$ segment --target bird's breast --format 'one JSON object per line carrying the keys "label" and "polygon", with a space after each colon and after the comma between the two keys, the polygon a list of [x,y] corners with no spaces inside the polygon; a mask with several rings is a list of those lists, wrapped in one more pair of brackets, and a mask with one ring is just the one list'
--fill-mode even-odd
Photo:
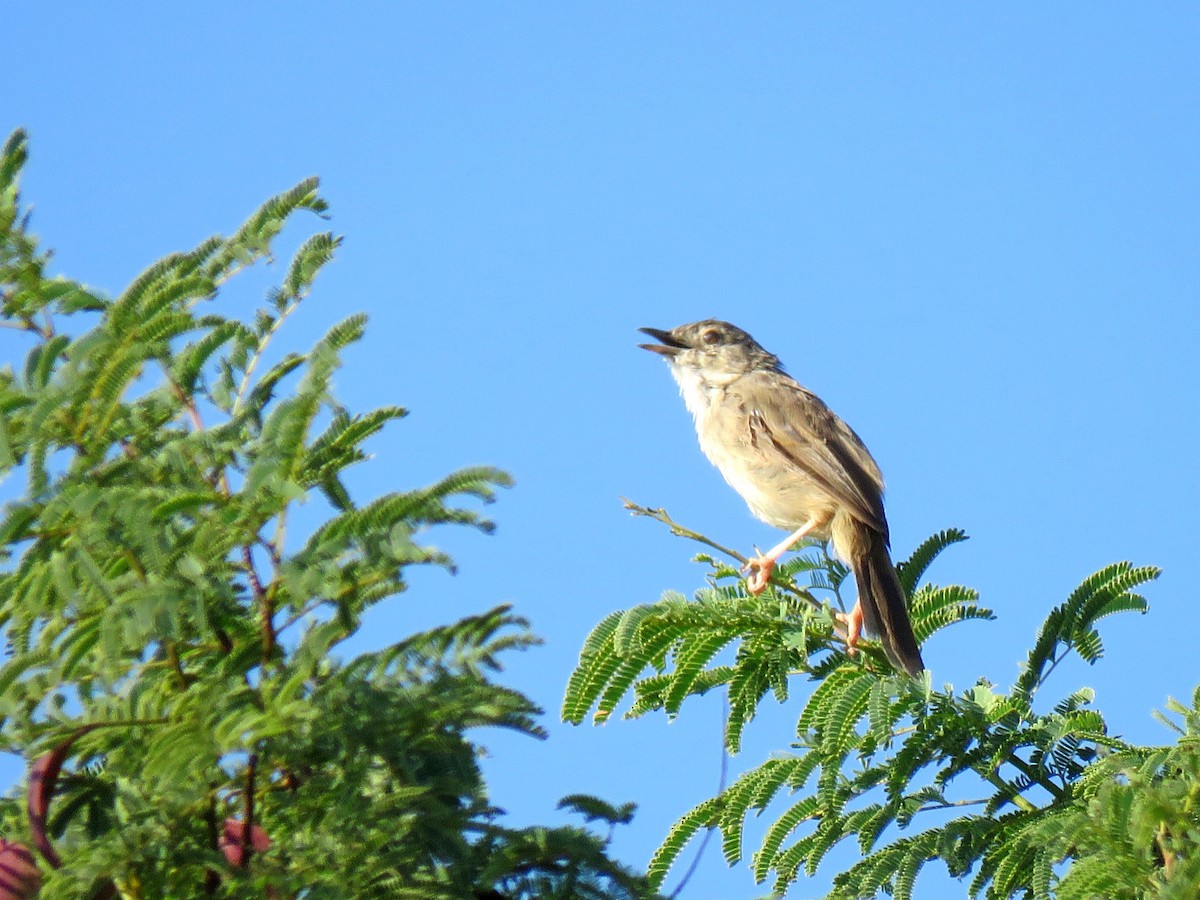
{"label": "bird's breast", "polygon": [[790,530],[797,528],[816,518],[819,524],[812,534],[817,537],[828,537],[827,527],[836,509],[827,493],[815,484],[809,476],[792,464],[772,445],[763,446],[753,433],[750,424],[750,411],[745,409],[741,401],[718,388],[710,388],[695,395],[688,406],[692,412],[701,449],[730,485],[744,499],[755,516],[773,526]]}

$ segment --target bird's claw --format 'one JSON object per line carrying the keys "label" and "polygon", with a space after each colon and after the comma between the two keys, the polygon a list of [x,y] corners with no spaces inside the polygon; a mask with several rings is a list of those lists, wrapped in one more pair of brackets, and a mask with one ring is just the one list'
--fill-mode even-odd
{"label": "bird's claw", "polygon": [[769,582],[771,574],[775,565],[775,560],[768,556],[764,556],[756,549],[756,555],[747,561],[740,571],[744,574],[749,573],[746,582],[748,592],[755,596],[761,594]]}
{"label": "bird's claw", "polygon": [[860,604],[856,602],[850,613],[835,613],[835,618],[846,626],[846,635],[847,655],[854,656],[857,652],[857,645],[863,629],[863,615]]}

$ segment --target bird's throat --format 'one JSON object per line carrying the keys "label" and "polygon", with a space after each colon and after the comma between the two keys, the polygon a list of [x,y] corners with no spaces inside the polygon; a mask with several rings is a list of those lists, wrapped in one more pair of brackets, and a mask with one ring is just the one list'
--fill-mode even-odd
{"label": "bird's throat", "polygon": [[678,385],[688,411],[696,418],[706,414],[711,404],[721,398],[727,386],[740,376],[736,373],[722,373],[718,375],[700,370],[697,367],[672,363],[671,372]]}

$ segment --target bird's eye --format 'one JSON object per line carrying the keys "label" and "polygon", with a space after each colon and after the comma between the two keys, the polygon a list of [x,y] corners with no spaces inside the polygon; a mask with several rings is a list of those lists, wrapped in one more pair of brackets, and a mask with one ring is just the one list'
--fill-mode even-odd
{"label": "bird's eye", "polygon": [[720,332],[716,329],[707,329],[702,335],[703,343],[711,345],[717,343],[720,339]]}

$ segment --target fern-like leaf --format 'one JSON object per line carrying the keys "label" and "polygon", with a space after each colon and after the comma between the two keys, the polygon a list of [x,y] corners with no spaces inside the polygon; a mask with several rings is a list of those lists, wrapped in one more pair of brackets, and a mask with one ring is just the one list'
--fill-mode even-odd
{"label": "fern-like leaf", "polygon": [[960,529],[952,528],[936,533],[921,543],[906,560],[897,563],[897,573],[907,596],[912,596],[921,578],[938,555],[949,546],[968,539],[966,533]]}
{"label": "fern-like leaf", "polygon": [[661,886],[671,867],[691,838],[701,829],[715,826],[720,807],[719,798],[713,798],[703,802],[684,815],[670,830],[665,840],[652,856],[647,869],[647,875],[651,886],[656,889]]}

